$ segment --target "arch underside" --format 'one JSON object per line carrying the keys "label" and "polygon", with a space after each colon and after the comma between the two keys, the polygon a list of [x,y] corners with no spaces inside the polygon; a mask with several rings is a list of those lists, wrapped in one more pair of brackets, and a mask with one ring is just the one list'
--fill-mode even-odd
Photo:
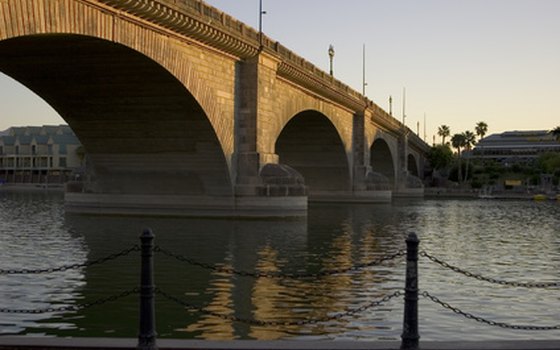
{"label": "arch underside", "polygon": [[129,48],[108,41],[86,36],[53,34],[28,36],[0,41],[0,70],[28,87],[50,104],[72,128],[84,146],[94,167],[95,184],[89,190],[100,193],[154,194],[232,196],[233,192],[226,160],[219,141],[204,111],[183,84],[161,66],[149,58]]}
{"label": "arch underside", "polygon": [[278,155],[280,163],[289,165],[303,175],[310,196],[327,191],[347,191],[350,187],[350,175],[348,162],[343,143],[336,129],[326,116],[316,111],[305,111],[298,114],[289,121],[280,134],[275,145],[275,151]]}
{"label": "arch underside", "polygon": [[370,149],[370,165],[373,172],[380,174],[387,178],[389,182],[390,186],[394,186],[395,182],[395,166],[393,161],[393,157],[389,146],[385,140],[381,139],[376,139],[372,145]]}
{"label": "arch underside", "polygon": [[409,174],[414,176],[418,177],[420,176],[417,165],[416,158],[411,154],[408,155],[407,165]]}

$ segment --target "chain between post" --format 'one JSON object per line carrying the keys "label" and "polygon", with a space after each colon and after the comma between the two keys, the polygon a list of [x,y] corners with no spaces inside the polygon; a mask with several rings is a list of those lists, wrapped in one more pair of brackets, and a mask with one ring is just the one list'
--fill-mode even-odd
{"label": "chain between post", "polygon": [[539,283],[508,281],[487,277],[477,274],[473,273],[450,264],[431,255],[424,251],[422,251],[419,255],[427,258],[431,261],[443,267],[451,270],[455,272],[478,280],[501,285],[517,287],[532,288],[549,288],[560,287],[560,282]]}
{"label": "chain between post", "polygon": [[51,307],[40,309],[20,309],[0,308],[0,313],[21,314],[34,314],[51,313],[58,312],[79,311],[111,302],[124,298],[130,295],[139,293],[139,288],[134,288],[122,292],[118,294],[112,295],[108,297],[98,299],[90,303],[79,304],[75,305],[56,307]]}
{"label": "chain between post", "polygon": [[100,264],[125,256],[133,252],[139,251],[140,249],[138,245],[131,246],[132,247],[96,260],[84,263],[60,266],[60,267],[40,269],[22,269],[18,270],[14,269],[0,269],[0,275],[30,274],[38,274],[60,272],[82,268]]}
{"label": "chain between post", "polygon": [[428,299],[435,303],[440,305],[445,308],[450,310],[457,314],[469,319],[492,326],[496,326],[501,328],[519,330],[533,330],[537,331],[556,330],[560,330],[560,325],[550,326],[543,326],[521,325],[517,325],[485,319],[485,318],[463,311],[460,309],[440,300],[440,299],[426,291],[423,291],[421,294],[423,297]]}
{"label": "chain between post", "polygon": [[[280,278],[299,279],[314,278],[360,271],[366,268],[378,265],[405,255],[406,251],[400,250],[392,254],[388,254],[370,262],[359,264],[346,268],[323,270],[316,273],[248,272],[201,262],[172,252],[156,245],[152,251],[161,253],[179,261],[213,271],[255,278]],[[270,321],[242,318],[232,315],[221,314],[196,306],[156,288],[154,292],[166,299],[184,307],[191,311],[208,315],[235,322],[239,322],[256,326],[300,326],[327,322],[347,317],[355,316],[367,310],[381,305],[397,297],[404,295],[402,291],[396,291],[380,299],[355,308],[348,308],[341,312],[323,318],[292,321]],[[560,325],[548,326],[521,325],[511,324],[486,319],[464,311],[441,300],[427,291],[422,291],[421,296],[457,314],[480,323],[507,329],[544,331],[549,330],[560,330]],[[20,309],[0,308],[0,313],[23,314],[34,314],[78,311],[111,302],[140,292],[139,288],[133,288],[111,296],[99,299],[89,303],[66,306],[37,309]],[[448,263],[421,250],[420,255],[441,266],[468,277],[487,282],[507,286],[531,288],[549,288],[560,287],[560,282],[540,283],[521,282],[501,280],[476,274]],[[125,256],[140,249],[138,244],[117,253],[86,263],[67,265],[53,268],[41,269],[0,269],[0,275],[27,274],[37,274],[59,272],[86,267],[99,264]]]}
{"label": "chain between post", "polygon": [[389,261],[405,255],[405,251],[400,250],[392,254],[386,255],[370,262],[353,265],[353,266],[346,268],[323,270],[316,273],[293,273],[271,272],[251,272],[238,270],[230,268],[217,266],[201,262],[195,260],[172,252],[157,245],[154,249],[155,252],[160,252],[165,255],[173,258],[177,260],[188,264],[217,272],[224,273],[234,274],[239,276],[257,278],[273,278],[278,279],[282,278],[293,279],[316,279],[321,277],[361,271],[366,268],[379,265],[386,261]]}

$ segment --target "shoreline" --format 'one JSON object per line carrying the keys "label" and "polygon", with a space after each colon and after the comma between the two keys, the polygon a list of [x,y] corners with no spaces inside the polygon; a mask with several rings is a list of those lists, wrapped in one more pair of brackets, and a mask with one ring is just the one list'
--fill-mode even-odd
{"label": "shoreline", "polygon": [[[479,190],[471,189],[461,189],[439,188],[425,188],[424,198],[429,199],[469,199],[492,200],[516,200],[555,201],[560,200],[559,195],[549,196],[540,193],[531,193],[509,192],[499,191],[501,192],[494,192],[490,194],[481,194]],[[534,196],[544,196],[537,199]]]}
{"label": "shoreline", "polygon": [[[547,196],[540,193],[530,193],[508,192],[501,191],[492,193],[488,195],[481,195],[480,191],[476,189],[459,189],[440,187],[425,187],[423,197],[417,198],[432,199],[472,199],[495,200],[525,200],[548,201],[560,201],[560,195],[551,195]],[[11,183],[4,183],[0,185],[0,192],[48,192],[65,193],[66,184],[59,184],[19,183],[15,184]],[[535,196],[545,196],[537,199],[536,200]]]}
{"label": "shoreline", "polygon": [[37,192],[57,192],[64,193],[66,184],[52,184],[30,183],[4,183],[0,185],[0,192],[32,192],[30,191]]}

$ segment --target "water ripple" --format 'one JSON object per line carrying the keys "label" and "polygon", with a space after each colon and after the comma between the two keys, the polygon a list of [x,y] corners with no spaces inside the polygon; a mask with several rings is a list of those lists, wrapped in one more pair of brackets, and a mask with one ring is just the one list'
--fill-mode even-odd
{"label": "water ripple", "polygon": [[[46,268],[95,260],[135,244],[142,228],[153,227],[158,244],[174,252],[205,263],[243,271],[301,273],[344,268],[369,262],[404,248],[408,232],[415,231],[421,240],[421,249],[461,269],[497,279],[524,282],[558,282],[560,278],[560,204],[551,202],[537,203],[521,201],[402,201],[381,205],[311,205],[307,219],[280,221],[96,217],[65,215],[60,196],[0,193],[0,261],[2,269]],[[192,266],[162,255],[156,255],[156,283],[160,288],[209,312],[268,321],[287,321],[328,318],[346,310],[365,305],[404,287],[404,256],[357,273],[324,277],[318,280],[254,279]],[[273,327],[251,326],[210,315],[191,312],[180,306],[157,299],[158,331],[161,337],[216,339],[276,339],[399,340],[402,329],[402,298],[395,298],[381,306],[369,309],[355,316],[320,323]],[[420,288],[463,310],[491,320],[516,324],[560,325],[556,307],[560,300],[556,289],[531,289],[494,285],[458,274],[422,258],[419,264]],[[42,275],[0,275],[0,308],[33,309],[74,305],[95,300],[136,286],[138,282],[138,256],[131,255],[107,264]],[[2,314],[0,334],[136,337],[137,299],[128,298],[72,313],[49,313],[37,315]],[[522,332],[489,327],[460,317],[426,299],[420,298],[420,332],[423,340],[458,340],[469,334],[471,339],[558,339],[560,332]]]}

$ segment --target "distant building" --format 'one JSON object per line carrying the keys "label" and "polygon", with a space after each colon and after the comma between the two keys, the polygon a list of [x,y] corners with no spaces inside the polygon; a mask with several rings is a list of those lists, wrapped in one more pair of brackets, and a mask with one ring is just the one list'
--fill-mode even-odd
{"label": "distant building", "polygon": [[480,140],[473,151],[473,157],[481,159],[492,159],[505,164],[526,164],[535,161],[539,155],[549,152],[560,152],[560,144],[550,132],[546,130],[541,130],[537,131],[510,131],[499,134],[493,134]]}
{"label": "distant building", "polygon": [[84,154],[77,149],[82,146],[74,133],[67,124],[58,126],[26,127],[13,127],[0,133],[0,182],[11,183],[64,183],[72,178],[73,173],[82,169]]}

